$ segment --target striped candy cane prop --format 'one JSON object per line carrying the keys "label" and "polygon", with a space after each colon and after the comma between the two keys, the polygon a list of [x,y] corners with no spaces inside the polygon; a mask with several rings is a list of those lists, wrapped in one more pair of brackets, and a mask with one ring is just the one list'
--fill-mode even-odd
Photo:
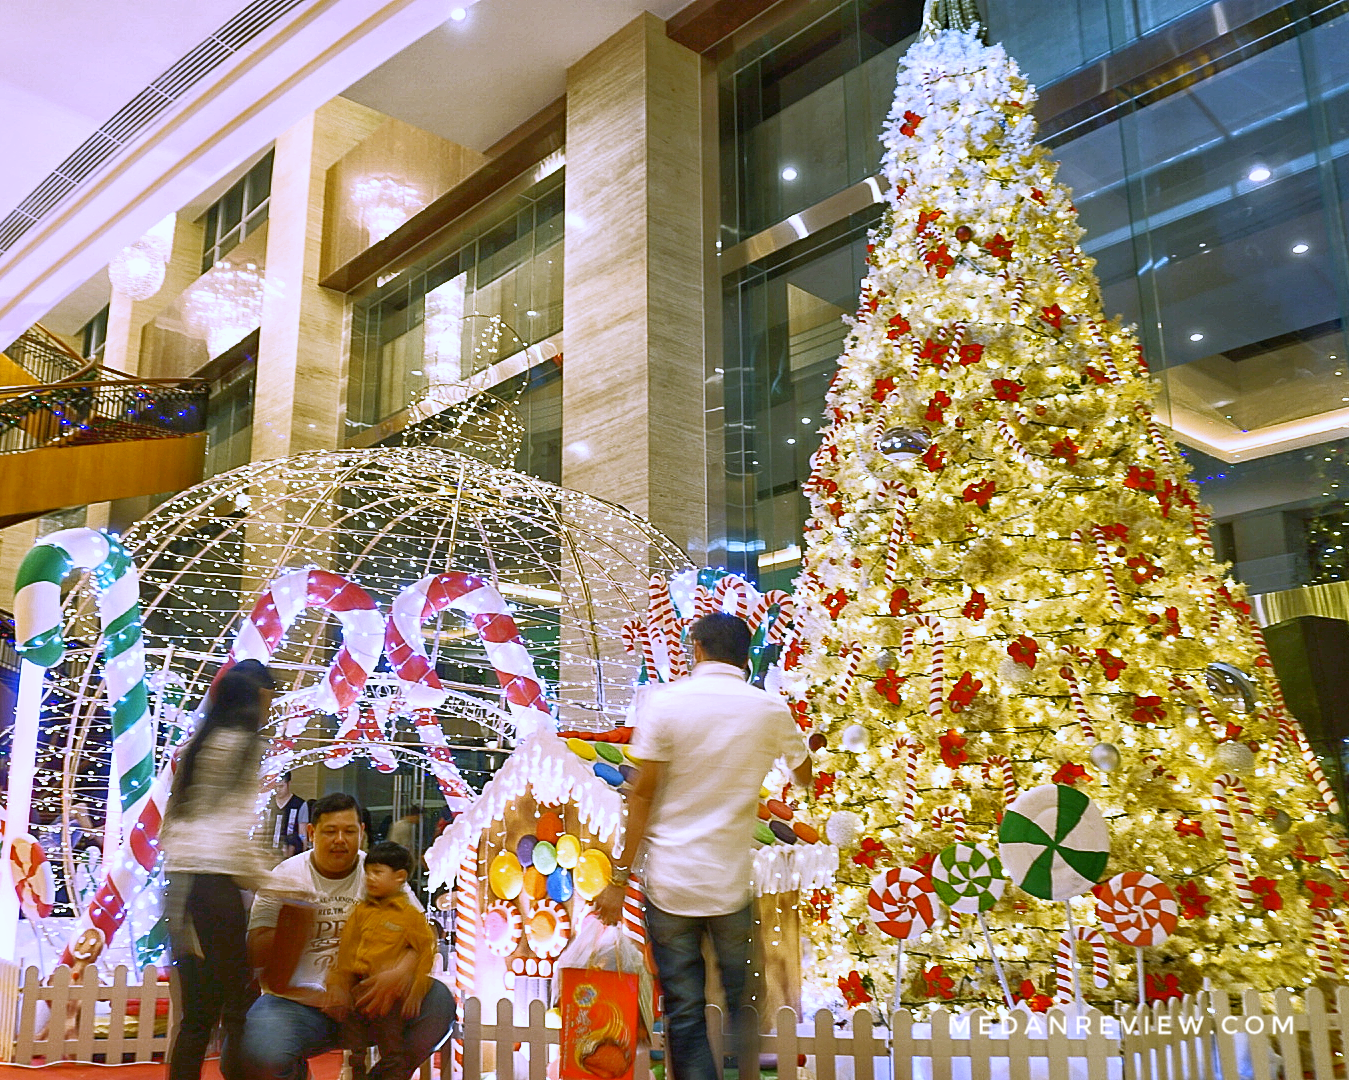
{"label": "striped candy cane prop", "polygon": [[[534,665],[509,609],[499,592],[479,576],[462,572],[448,572],[424,577],[403,590],[393,603],[384,638],[384,649],[408,703],[418,709],[437,709],[448,697],[426,653],[421,636],[421,624],[429,617],[450,607],[468,616],[480,636],[504,692],[519,739],[539,730],[552,730],[553,724]],[[438,743],[425,725],[417,730],[424,744],[444,746],[443,736]]]}
{"label": "striped candy cane prop", "polygon": [[1192,686],[1179,677],[1173,676],[1171,682],[1172,688],[1181,694],[1186,702],[1194,705],[1201,717],[1213,734],[1215,738],[1221,741],[1226,738],[1226,729],[1213,714],[1200,694],[1196,692]]}
{"label": "striped candy cane prop", "polygon": [[[322,570],[296,570],[282,575],[260,596],[248,618],[241,623],[225,663],[217,677],[241,659],[268,660],[300,613],[309,605],[334,612],[343,627],[344,641],[316,693],[316,705],[334,712],[354,702],[378,660],[382,643],[383,617],[366,591],[336,574]],[[177,763],[173,753],[161,767],[122,847],[108,864],[105,879],[74,928],[61,963],[73,962],[72,946],[88,928],[98,929],[110,942],[122,922],[133,897],[154,870],[158,859],[158,835]],[[295,722],[302,728],[308,713],[298,709]]]}
{"label": "striped candy cane prop", "polygon": [[982,764],[982,772],[985,779],[990,782],[995,782],[994,772],[998,769],[1001,773],[1005,803],[1009,804],[1016,798],[1018,789],[1014,769],[1009,759],[1001,755],[992,755]]}
{"label": "striped candy cane prop", "polygon": [[944,627],[940,620],[923,616],[918,622],[928,628],[931,638],[931,662],[929,683],[928,714],[933,721],[940,723],[943,717],[945,640]]}
{"label": "striped candy cane prop", "polygon": [[916,833],[916,785],[919,759],[924,749],[924,745],[915,739],[905,736],[897,740],[897,748],[904,756],[904,799],[902,809],[903,832],[911,838]]}
{"label": "striped candy cane prop", "polygon": [[1076,673],[1070,666],[1066,665],[1060,669],[1060,674],[1068,686],[1070,697],[1076,717],[1086,739],[1094,745],[1098,740],[1095,729],[1085,705]]}
{"label": "striped candy cane prop", "polygon": [[1335,978],[1337,974],[1334,958],[1327,932],[1327,925],[1324,913],[1317,909],[1313,914],[1313,927],[1312,940],[1320,972],[1324,977]]}
{"label": "striped candy cane prop", "polygon": [[951,823],[953,830],[953,838],[957,843],[962,842],[966,839],[966,823],[963,811],[956,807],[948,806],[940,806],[933,810],[930,821],[931,827],[936,830],[942,829],[947,822]]}
{"label": "striped candy cane prop", "polygon": [[1062,1001],[1072,1001],[1075,995],[1074,986],[1075,951],[1078,943],[1084,942],[1090,946],[1093,963],[1093,983],[1099,989],[1110,985],[1111,967],[1107,945],[1103,935],[1095,927],[1075,927],[1061,938],[1055,957],[1056,987],[1056,999]]}
{"label": "striped candy cane prop", "polygon": [[1099,526],[1094,525],[1091,529],[1091,535],[1097,554],[1097,560],[1104,576],[1112,607],[1119,612],[1123,611],[1123,599],[1116,580],[1113,567],[1111,563],[1105,535]]}
{"label": "striped candy cane prop", "polygon": [[1239,813],[1248,817],[1253,816],[1250,800],[1240,779],[1232,774],[1224,774],[1214,780],[1212,788],[1215,811],[1218,817],[1224,847],[1240,903],[1247,905],[1253,904],[1256,898],[1251,887],[1242,853],[1237,840],[1228,793],[1235,795]]}
{"label": "striped candy cane prop", "polygon": [[343,642],[315,695],[314,706],[321,711],[335,713],[346,708],[358,698],[381,655],[386,621],[376,603],[364,589],[334,572],[318,569],[299,569],[278,576],[260,596],[239,629],[221,673],[243,658],[267,662],[302,611],[312,608],[331,612],[342,626]]}
{"label": "striped candy cane prop", "polygon": [[417,710],[412,717],[420,741],[427,749],[427,759],[448,806],[452,809],[464,810],[475,796],[455,764],[443,731],[432,710]]}
{"label": "striped candy cane prop", "polygon": [[688,675],[688,665],[682,642],[681,628],[670,594],[668,583],[662,575],[653,574],[649,583],[649,608],[648,625],[654,635],[658,632],[665,649],[669,666],[669,681]]}
{"label": "striped candy cane prop", "polygon": [[854,644],[842,646],[841,657],[846,660],[846,667],[838,687],[836,697],[837,703],[841,706],[846,704],[851,693],[863,656],[863,651],[860,645]]}
{"label": "striped candy cane prop", "polygon": [[[9,865],[15,838],[27,832],[36,762],[36,749],[45,670],[60,664],[66,648],[62,632],[61,583],[74,568],[90,570],[100,618],[104,669],[104,686],[112,716],[114,805],[120,812],[123,836],[131,835],[126,823],[134,821],[148,802],[154,779],[154,748],[139,607],[139,580],[132,560],[117,540],[102,531],[82,528],[55,532],[39,539],[20,565],[15,584],[16,647],[22,659],[9,766],[7,826],[0,848],[0,867]],[[0,958],[13,959],[18,915],[17,898],[7,890],[0,890]]]}
{"label": "striped candy cane prop", "polygon": [[748,621],[751,609],[759,595],[758,590],[743,578],[735,574],[727,574],[717,581],[713,591],[714,611],[723,611]]}
{"label": "striped candy cane prop", "polygon": [[[462,857],[457,883],[455,932],[456,978],[455,983],[460,1010],[469,997],[477,996],[476,975],[476,960],[479,912],[479,884],[477,878],[477,847],[469,847]],[[456,1080],[464,1080],[462,1039],[455,1039],[453,1049],[453,1059]]]}
{"label": "striped candy cane prop", "polygon": [[907,506],[908,490],[904,484],[890,483],[885,486],[885,492],[893,497],[895,504],[894,514],[891,529],[888,537],[884,565],[884,587],[888,590],[894,587],[900,557],[904,542],[908,532]]}
{"label": "striped candy cane prop", "polygon": [[[1149,439],[1157,450],[1164,463],[1174,467],[1175,459],[1160,430],[1147,407],[1141,403],[1136,406],[1136,411],[1144,422]],[[1198,534],[1200,515],[1195,514],[1196,534]]]}

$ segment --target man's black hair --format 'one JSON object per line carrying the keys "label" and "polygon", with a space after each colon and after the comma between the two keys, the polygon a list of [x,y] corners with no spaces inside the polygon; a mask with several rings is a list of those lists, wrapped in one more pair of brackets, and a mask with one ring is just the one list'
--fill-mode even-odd
{"label": "man's black hair", "polygon": [[280,780],[289,784],[293,774],[291,770],[286,770],[280,774]]}
{"label": "man's black hair", "polygon": [[267,667],[256,659],[245,659],[236,663],[229,669],[229,673],[250,679],[259,686],[265,689],[272,690],[276,688],[275,680]]}
{"label": "man's black hair", "polygon": [[332,792],[318,799],[314,804],[311,812],[310,823],[317,828],[322,817],[327,814],[355,810],[359,819],[361,813],[359,804],[353,796],[344,792]]}
{"label": "man's black hair", "polygon": [[387,866],[395,872],[401,871],[410,874],[412,869],[412,859],[408,850],[399,844],[387,840],[373,845],[365,857],[365,866],[378,865]]}
{"label": "man's black hair", "polygon": [[702,647],[705,659],[723,662],[742,668],[747,665],[752,634],[747,624],[743,619],[727,613],[718,612],[705,615],[694,622],[690,629],[690,638]]}

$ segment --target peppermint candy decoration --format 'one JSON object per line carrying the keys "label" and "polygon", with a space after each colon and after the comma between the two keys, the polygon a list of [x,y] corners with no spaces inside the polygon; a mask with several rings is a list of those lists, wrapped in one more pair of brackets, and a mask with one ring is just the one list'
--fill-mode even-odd
{"label": "peppermint candy decoration", "polygon": [[984,844],[956,843],[945,848],[939,853],[932,866],[932,885],[940,899],[954,912],[972,914],[990,910],[1001,897],[1006,887],[1004,872],[998,857]]}
{"label": "peppermint candy decoration", "polygon": [[1126,945],[1139,948],[1161,945],[1175,932],[1179,921],[1179,908],[1175,895],[1168,884],[1153,874],[1137,871],[1120,873],[1091,890],[1097,900],[1097,912],[1104,932]]}
{"label": "peppermint candy decoration", "polygon": [[934,889],[932,879],[911,868],[892,868],[877,875],[872,881],[868,896],[868,915],[882,932],[903,941],[911,941],[935,927],[942,917],[942,909]]}
{"label": "peppermint candy decoration", "polygon": [[503,901],[495,901],[487,907],[483,915],[483,936],[487,950],[498,957],[507,958],[515,952],[522,934],[523,924],[519,910],[514,904]]}
{"label": "peppermint candy decoration", "polygon": [[17,895],[24,911],[31,917],[47,918],[54,910],[55,888],[51,867],[44,850],[34,837],[28,834],[19,834],[14,839],[10,854],[10,867]]}
{"label": "peppermint candy decoration", "polygon": [[1109,832],[1101,812],[1084,793],[1068,785],[1048,784],[1025,791],[1008,806],[999,829],[1000,854],[1010,878],[1030,895],[1049,900],[1066,900],[1089,890],[1100,878],[1108,864],[1110,845]]}

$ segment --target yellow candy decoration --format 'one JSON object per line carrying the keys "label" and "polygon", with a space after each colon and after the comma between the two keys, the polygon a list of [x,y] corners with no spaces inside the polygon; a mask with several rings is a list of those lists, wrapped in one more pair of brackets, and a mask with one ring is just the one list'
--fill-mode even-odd
{"label": "yellow candy decoration", "polygon": [[579,757],[587,761],[591,761],[595,760],[597,756],[597,752],[593,743],[583,740],[575,738],[570,738],[566,740],[569,748]]}
{"label": "yellow candy decoration", "polygon": [[576,836],[565,834],[558,837],[556,844],[556,857],[558,865],[569,870],[575,869],[581,852],[580,843]]}
{"label": "yellow candy decoration", "polygon": [[580,855],[573,873],[574,888],[585,900],[592,900],[602,892],[610,883],[611,871],[611,864],[607,855],[599,849],[588,849]]}
{"label": "yellow candy decoration", "polygon": [[522,888],[524,878],[522,866],[514,853],[502,852],[493,859],[489,869],[489,884],[494,894],[504,900],[510,900],[518,896]]}

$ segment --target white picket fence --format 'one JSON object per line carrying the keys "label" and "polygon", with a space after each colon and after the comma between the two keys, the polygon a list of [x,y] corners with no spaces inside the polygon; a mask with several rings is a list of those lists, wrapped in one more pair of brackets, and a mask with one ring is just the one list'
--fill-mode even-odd
{"label": "white picket fence", "polygon": [[128,968],[117,966],[110,984],[100,983],[91,967],[84,982],[72,982],[70,968],[60,965],[46,982],[37,967],[28,966],[18,987],[17,1024],[6,1029],[14,1033],[11,1055],[4,1060],[23,1065],[71,1061],[112,1063],[149,1062],[168,1053],[176,1006],[168,983],[159,983],[154,966],[145,967],[139,983],[130,983]]}

